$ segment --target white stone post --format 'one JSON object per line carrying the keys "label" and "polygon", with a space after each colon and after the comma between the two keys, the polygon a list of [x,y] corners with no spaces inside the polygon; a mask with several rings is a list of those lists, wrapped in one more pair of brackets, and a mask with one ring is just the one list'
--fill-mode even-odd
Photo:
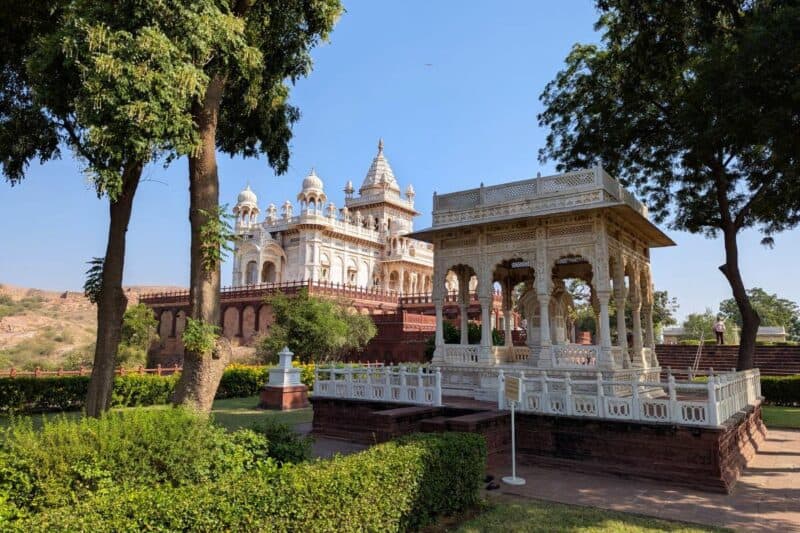
{"label": "white stone post", "polygon": [[549,316],[549,303],[550,297],[549,292],[543,292],[541,291],[537,293],[540,309],[540,342],[542,349],[542,351],[549,350],[551,346],[550,323]]}
{"label": "white stone post", "polygon": [[640,368],[645,368],[648,366],[643,354],[642,328],[641,325],[641,300],[638,294],[634,293],[631,303],[632,309],[633,333],[633,348],[634,360]]}
{"label": "white stone post", "polygon": [[467,272],[462,271],[458,274],[459,292],[460,334],[460,344],[464,346],[469,344],[468,335],[468,313],[470,297],[469,292],[469,280],[467,277]]}
{"label": "white stone post", "polygon": [[600,345],[604,364],[608,367],[613,367],[615,364],[611,351],[612,346],[611,343],[609,319],[609,307],[610,293],[607,291],[597,291],[597,297],[600,308],[599,326],[600,332]]}
{"label": "white stone post", "polygon": [[480,299],[482,317],[481,326],[482,333],[481,338],[481,353],[480,360],[488,362],[492,360],[492,327],[490,315],[492,300],[491,296],[487,297],[483,296]]}
{"label": "white stone post", "polygon": [[627,339],[627,330],[625,318],[626,296],[626,292],[624,280],[624,268],[620,257],[615,265],[614,274],[614,295],[617,311],[616,315],[618,343],[623,350],[625,357],[624,361],[629,361]]}
{"label": "white stone post", "polygon": [[507,279],[503,284],[502,291],[503,289],[503,303],[504,325],[504,345],[508,348],[512,347],[513,345],[511,322],[511,314],[512,298],[510,284]]}

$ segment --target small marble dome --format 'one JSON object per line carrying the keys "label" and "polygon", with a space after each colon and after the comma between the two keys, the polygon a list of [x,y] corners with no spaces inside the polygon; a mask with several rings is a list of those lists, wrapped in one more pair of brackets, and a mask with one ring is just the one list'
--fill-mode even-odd
{"label": "small marble dome", "polygon": [[312,168],[310,173],[303,181],[303,191],[314,190],[323,190],[324,185],[322,181],[316,174],[315,169]]}
{"label": "small marble dome", "polygon": [[413,186],[410,183],[406,189],[406,196],[410,198],[415,196],[415,190]]}
{"label": "small marble dome", "polygon": [[250,204],[257,205],[257,197],[248,184],[239,194],[237,200],[237,204]]}

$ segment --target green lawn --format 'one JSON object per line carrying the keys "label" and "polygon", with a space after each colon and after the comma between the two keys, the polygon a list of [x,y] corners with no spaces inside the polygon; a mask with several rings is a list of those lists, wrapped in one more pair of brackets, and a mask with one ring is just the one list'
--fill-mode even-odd
{"label": "green lawn", "polygon": [[588,507],[568,505],[531,500],[523,502],[506,502],[493,505],[487,510],[476,517],[461,524],[456,530],[461,533],[498,532],[566,532],[597,533],[624,532],[629,533],[668,531],[686,533],[728,531],[723,529],[662,520],[640,516]]}
{"label": "green lawn", "polygon": [[800,429],[800,408],[794,407],[762,406],[762,414],[763,420],[768,429],[777,429],[781,428],[796,429]]}
{"label": "green lawn", "polygon": [[[255,424],[270,419],[278,420],[291,426],[302,423],[311,423],[313,416],[312,408],[283,412],[257,409],[259,399],[256,395],[248,398],[238,398],[214,401],[212,413],[217,423],[229,430],[234,430],[240,428],[248,428]],[[81,416],[81,412],[70,412],[66,413],[57,413],[45,415],[31,415],[34,425],[40,426],[44,417],[64,416],[70,418],[77,418]],[[8,425],[10,418],[6,416],[0,416],[0,427]],[[169,406],[161,405],[146,407],[150,409],[165,409]]]}

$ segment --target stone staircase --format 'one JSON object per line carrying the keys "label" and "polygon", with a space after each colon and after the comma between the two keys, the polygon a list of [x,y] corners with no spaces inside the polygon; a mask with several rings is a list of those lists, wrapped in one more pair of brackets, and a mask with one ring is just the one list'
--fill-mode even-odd
{"label": "stone staircase", "polygon": [[[755,366],[760,369],[762,375],[787,375],[800,374],[800,346],[757,346],[755,356]],[[716,371],[728,371],[736,366],[738,351],[738,345],[727,345],[705,344],[703,348],[698,370],[706,373],[711,367]],[[662,369],[671,368],[674,373],[681,374],[694,364],[698,347],[686,345],[657,345],[656,352]]]}

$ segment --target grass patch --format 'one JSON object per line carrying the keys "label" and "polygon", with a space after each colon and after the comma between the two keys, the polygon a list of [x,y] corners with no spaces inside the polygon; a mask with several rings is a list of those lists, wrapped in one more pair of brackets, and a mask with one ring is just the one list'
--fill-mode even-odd
{"label": "grass patch", "polygon": [[[311,408],[302,409],[291,411],[274,411],[259,409],[257,407],[259,400],[258,396],[250,396],[252,397],[217,400],[213,403],[212,412],[215,422],[229,431],[234,431],[241,428],[250,428],[255,425],[271,422],[280,422],[293,427],[298,424],[312,422],[313,412]],[[45,415],[40,414],[28,416],[32,421],[35,428],[41,428],[43,417],[53,418],[62,416],[71,419],[79,419],[83,413],[73,412]],[[10,422],[10,416],[0,416],[0,427],[7,427]],[[160,410],[169,409],[165,404],[143,408]],[[130,408],[121,408],[114,411],[123,411]]]}
{"label": "grass patch", "polygon": [[800,429],[800,408],[796,407],[762,406],[762,417],[767,428],[774,429],[782,428],[793,429]]}
{"label": "grass patch", "polygon": [[461,524],[455,531],[462,533],[501,532],[584,532],[601,533],[622,532],[631,533],[668,531],[679,533],[720,532],[729,530],[664,520],[589,507],[577,506],[532,500],[523,502],[509,502],[492,505],[480,515]]}
{"label": "grass patch", "polygon": [[40,309],[43,305],[45,299],[37,295],[27,296],[19,300],[15,300],[10,296],[6,294],[0,294],[0,317],[20,315],[30,311]]}

